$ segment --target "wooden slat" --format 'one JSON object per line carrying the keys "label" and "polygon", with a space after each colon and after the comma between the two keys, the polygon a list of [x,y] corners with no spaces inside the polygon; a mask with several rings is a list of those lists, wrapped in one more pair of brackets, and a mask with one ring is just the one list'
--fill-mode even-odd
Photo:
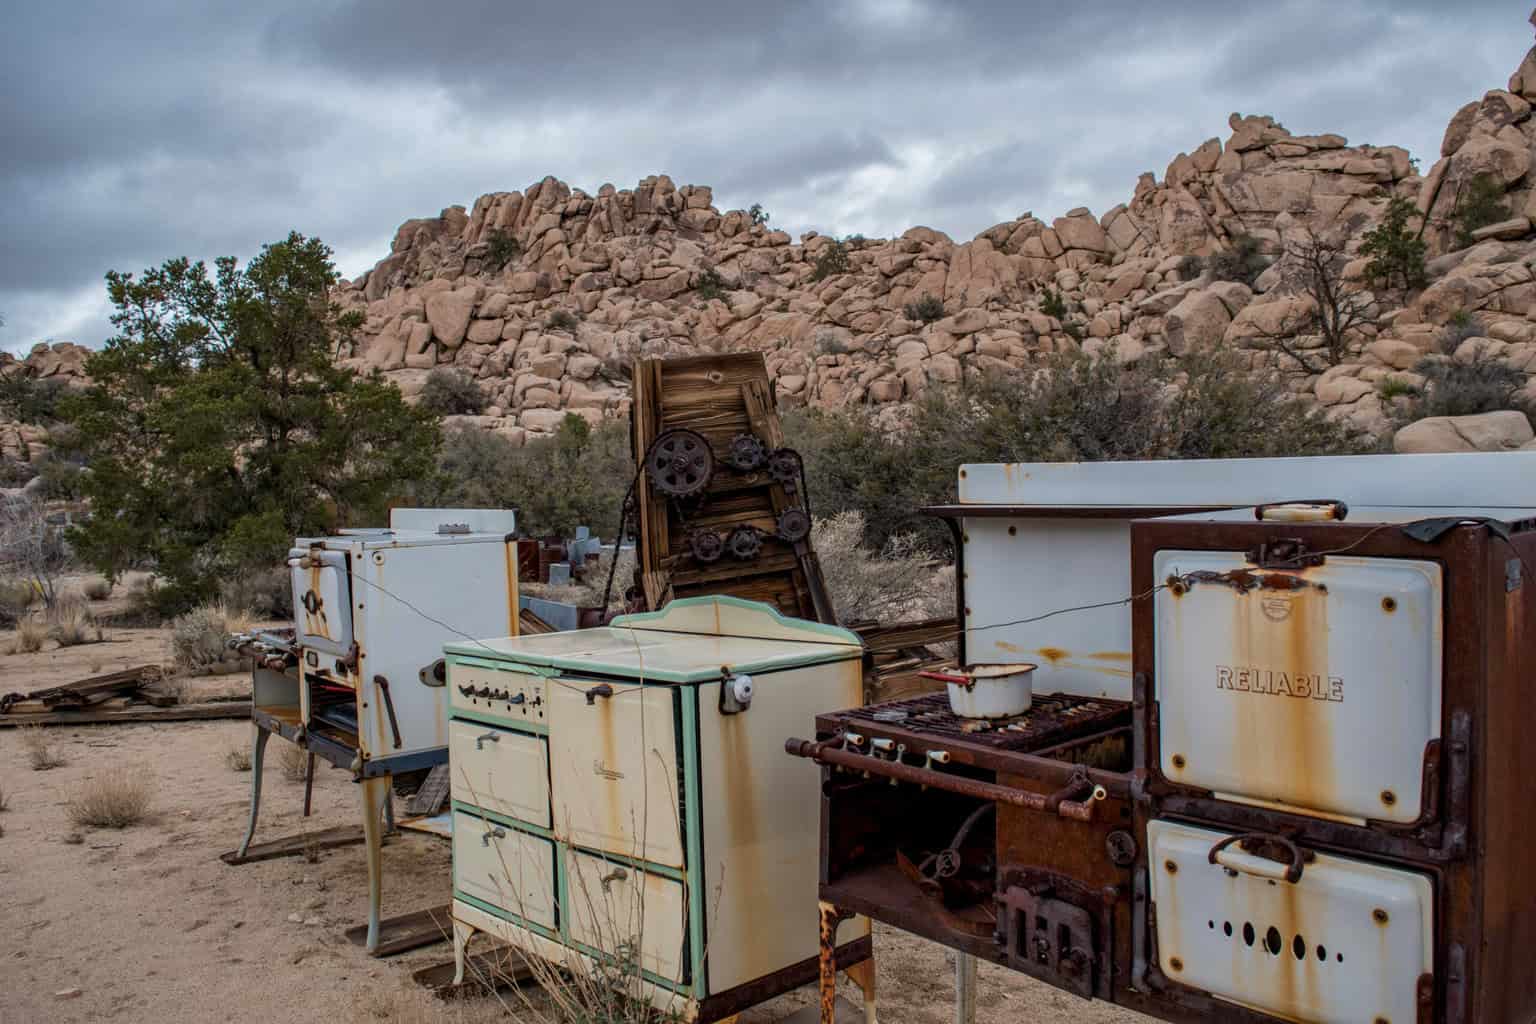
{"label": "wooden slat", "polygon": [[[428,989],[440,998],[455,996],[487,993],[527,985],[535,980],[534,973],[527,965],[522,955],[508,946],[499,946],[470,954],[467,959],[463,986],[456,986],[452,983],[456,973],[456,962],[451,959],[416,970],[411,978],[419,985]],[[559,973],[552,965],[551,973]]]}
{"label": "wooden slat", "polygon": [[349,825],[287,837],[262,843],[252,844],[242,858],[236,850],[221,854],[219,859],[229,865],[238,865],[303,854],[307,851],[330,849],[364,842],[364,834],[362,825]]}
{"label": "wooden slat", "polygon": [[35,725],[61,725],[116,724],[240,718],[250,718],[252,706],[248,700],[215,703],[181,704],[165,707],[137,705],[119,710],[60,711],[19,715],[0,715],[0,728]]}
{"label": "wooden slat", "polygon": [[438,814],[449,797],[451,781],[448,764],[440,764],[432,767],[423,783],[407,804],[406,813],[411,816],[432,816]]}
{"label": "wooden slat", "polygon": [[864,642],[866,651],[872,653],[900,650],[904,648],[944,642],[955,639],[958,633],[957,620],[952,617],[915,622],[859,627],[854,628]]}
{"label": "wooden slat", "polygon": [[[451,905],[443,905],[381,920],[378,944],[372,955],[376,957],[386,957],[452,938]],[[361,946],[366,944],[368,929],[365,924],[346,929],[345,937],[354,944]]]}

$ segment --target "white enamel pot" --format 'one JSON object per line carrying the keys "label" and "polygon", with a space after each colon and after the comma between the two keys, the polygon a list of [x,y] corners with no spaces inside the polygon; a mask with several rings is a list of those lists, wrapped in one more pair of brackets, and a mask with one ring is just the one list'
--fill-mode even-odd
{"label": "white enamel pot", "polygon": [[1032,702],[1032,677],[1037,666],[1029,663],[978,665],[964,670],[920,673],[926,677],[943,681],[947,684],[949,704],[956,715],[966,718],[996,719],[1019,715],[1028,710]]}

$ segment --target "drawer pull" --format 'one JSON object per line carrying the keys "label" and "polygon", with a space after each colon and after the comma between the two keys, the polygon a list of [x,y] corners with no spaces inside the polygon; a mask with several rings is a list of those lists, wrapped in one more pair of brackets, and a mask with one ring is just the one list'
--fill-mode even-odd
{"label": "drawer pull", "polygon": [[499,743],[500,735],[494,731],[492,731],[476,738],[476,750],[483,750],[483,743],[487,741]]}
{"label": "drawer pull", "polygon": [[[1246,833],[1227,837],[1214,845],[1208,853],[1209,864],[1218,864],[1228,870],[1295,884],[1301,880],[1305,864],[1316,857],[1311,851],[1302,851],[1289,837],[1268,833]],[[1227,847],[1239,843],[1239,849],[1246,857],[1240,860],[1227,853]],[[1268,855],[1278,847],[1288,858],[1283,861]]]}
{"label": "drawer pull", "polygon": [[616,867],[609,873],[600,878],[600,883],[604,892],[608,892],[613,882],[626,880],[628,876],[627,870],[622,867]]}
{"label": "drawer pull", "polygon": [[501,839],[506,838],[506,833],[504,829],[497,827],[482,834],[482,845],[488,847],[492,838]]}

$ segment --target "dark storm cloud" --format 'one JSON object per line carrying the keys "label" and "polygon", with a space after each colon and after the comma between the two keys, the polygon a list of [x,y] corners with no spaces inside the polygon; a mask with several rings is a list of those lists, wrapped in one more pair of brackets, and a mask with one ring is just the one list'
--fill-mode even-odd
{"label": "dark storm cloud", "polygon": [[1272,113],[1296,132],[1339,131],[1357,141],[1406,144],[1428,165],[1454,109],[1504,80],[1531,41],[1521,11],[1505,5],[1297,0],[1246,6],[1208,0],[1181,4],[902,0],[794,0],[773,4],[686,0],[507,3],[503,0],[279,0],[258,4],[142,1],[132,4],[15,4],[0,48],[0,314],[0,346],[16,349],[53,334],[95,344],[108,333],[101,277],[108,268],[137,269],[176,256],[248,255],[294,228],[326,238],[350,275],[381,257],[398,222],[555,174],[580,187],[627,186],[650,172],[714,186],[718,206],[767,205],[779,227],[882,235],[922,222],[962,238],[1029,209],[1046,220],[1080,204],[1099,212],[1129,197],[1137,175],[1226,130],[1230,110]]}

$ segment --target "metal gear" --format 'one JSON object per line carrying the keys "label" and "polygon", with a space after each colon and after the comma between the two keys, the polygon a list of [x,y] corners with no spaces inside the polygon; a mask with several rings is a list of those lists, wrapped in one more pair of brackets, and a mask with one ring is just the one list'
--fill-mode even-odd
{"label": "metal gear", "polygon": [[767,469],[770,476],[788,490],[792,490],[799,484],[801,469],[800,455],[792,449],[780,448],[769,453],[767,460]]}
{"label": "metal gear", "polygon": [[687,537],[692,557],[700,563],[713,563],[721,558],[725,550],[725,543],[720,534],[712,530],[700,528],[692,531]]}
{"label": "metal gear", "polygon": [[757,557],[762,547],[762,541],[758,531],[751,527],[741,526],[732,530],[726,541],[726,546],[732,556],[740,561],[749,561]]}
{"label": "metal gear", "polygon": [[805,539],[811,531],[811,520],[809,516],[803,509],[797,507],[784,510],[777,519],[777,532],[779,537],[788,543],[795,544]]}
{"label": "metal gear", "polygon": [[763,443],[753,434],[739,434],[731,440],[726,461],[735,468],[742,471],[752,471],[762,467],[767,457],[767,451]]}
{"label": "metal gear", "polygon": [[714,470],[714,458],[707,439],[697,432],[686,429],[672,429],[661,434],[652,445],[645,467],[652,486],[663,495],[676,498],[688,497],[702,492],[709,486]]}

